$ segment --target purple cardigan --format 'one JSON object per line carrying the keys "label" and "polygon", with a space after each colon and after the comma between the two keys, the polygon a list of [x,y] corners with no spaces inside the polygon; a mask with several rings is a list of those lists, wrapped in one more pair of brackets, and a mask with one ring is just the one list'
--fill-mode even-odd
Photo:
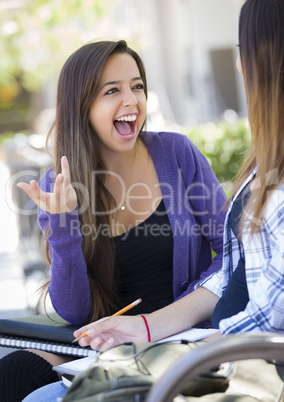
{"label": "purple cardigan", "polygon": [[[149,131],[141,134],[154,163],[173,234],[174,243],[173,248],[173,291],[175,301],[192,291],[198,282],[221,268],[223,251],[223,228],[225,216],[225,211],[221,209],[226,200],[226,196],[206,159],[185,135],[167,132],[154,133]],[[82,237],[78,227],[78,210],[64,214],[51,214],[39,209],[38,219],[43,232],[49,222],[51,232],[48,239],[50,247],[51,265],[49,292],[54,309],[63,318],[73,324],[82,324],[90,313],[91,305],[91,295],[86,264],[81,247]],[[54,176],[54,172],[51,168],[43,177],[40,182],[40,187],[45,191],[52,191]],[[212,262],[211,245],[216,254]]]}

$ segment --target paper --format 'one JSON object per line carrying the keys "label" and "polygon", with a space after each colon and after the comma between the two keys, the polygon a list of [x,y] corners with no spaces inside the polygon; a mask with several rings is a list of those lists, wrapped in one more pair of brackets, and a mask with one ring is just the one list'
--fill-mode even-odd
{"label": "paper", "polygon": [[63,375],[62,376],[62,384],[66,389],[67,387],[67,389],[71,387],[73,379],[74,379],[74,376],[73,375],[65,374]]}
{"label": "paper", "polygon": [[158,341],[158,342],[173,341],[177,340],[175,341],[185,340],[194,342],[195,341],[201,340],[219,331],[218,330],[212,328],[208,329],[196,328],[191,328],[189,329]]}
{"label": "paper", "polygon": [[66,363],[64,363],[58,366],[54,366],[53,369],[61,374],[65,374],[76,375],[89,368],[97,359],[97,354],[90,356],[84,358],[76,359]]}

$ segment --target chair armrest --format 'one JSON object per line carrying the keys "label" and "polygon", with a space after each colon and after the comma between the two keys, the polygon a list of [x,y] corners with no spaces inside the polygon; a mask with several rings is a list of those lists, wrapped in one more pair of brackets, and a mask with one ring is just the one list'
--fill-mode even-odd
{"label": "chair armrest", "polygon": [[272,333],[244,333],[236,335],[231,335],[213,342],[209,342],[187,353],[177,360],[164,374],[151,389],[146,402],[172,402],[173,398],[181,391],[188,381],[201,374],[202,372],[225,362],[252,359],[276,360],[280,363],[284,363],[284,334]]}

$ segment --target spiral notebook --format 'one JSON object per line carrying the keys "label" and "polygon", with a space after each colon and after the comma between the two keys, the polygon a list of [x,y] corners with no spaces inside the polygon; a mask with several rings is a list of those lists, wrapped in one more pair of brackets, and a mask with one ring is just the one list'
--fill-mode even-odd
{"label": "spiral notebook", "polygon": [[56,314],[50,314],[50,318],[45,314],[23,318],[11,319],[0,319],[0,347],[3,347],[19,349],[36,349],[59,354],[81,357],[96,355],[97,352],[88,347],[81,347],[78,345],[72,343],[74,337],[72,332],[81,326],[70,325]]}

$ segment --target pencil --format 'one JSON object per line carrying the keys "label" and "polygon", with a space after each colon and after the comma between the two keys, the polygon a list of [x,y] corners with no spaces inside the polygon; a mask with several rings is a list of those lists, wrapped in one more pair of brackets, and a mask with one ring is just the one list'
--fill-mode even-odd
{"label": "pencil", "polygon": [[[140,298],[135,301],[131,303],[117,312],[110,316],[110,317],[122,315],[123,314],[143,301],[142,300],[141,298]],[[87,333],[85,332],[71,342],[73,343],[81,339],[82,338],[87,336]]]}

